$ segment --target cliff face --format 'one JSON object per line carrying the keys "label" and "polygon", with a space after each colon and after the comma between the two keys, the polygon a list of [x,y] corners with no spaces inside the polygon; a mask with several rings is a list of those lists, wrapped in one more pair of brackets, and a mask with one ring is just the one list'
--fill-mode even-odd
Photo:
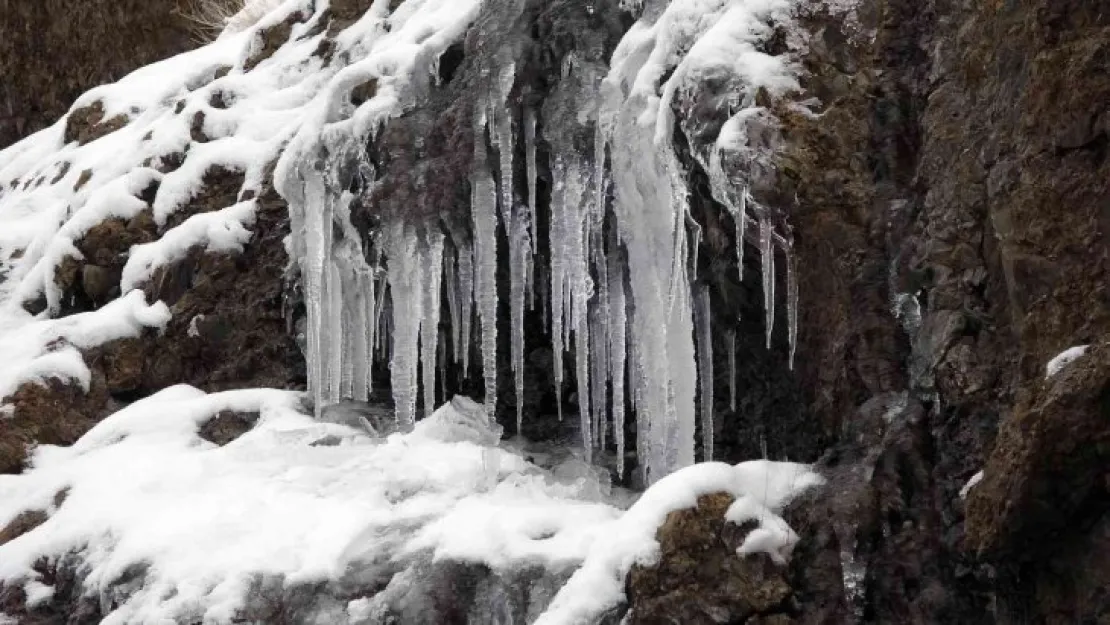
{"label": "cliff face", "polygon": [[[808,4],[798,18],[811,35],[801,56],[803,93],[821,100],[809,115],[784,99],[758,98],[780,121],[773,179],[755,190],[760,200],[779,208],[792,228],[801,298],[797,365],[789,367],[785,336],[765,350],[759,281],[738,279],[732,219],[711,194],[709,175],[693,155],[700,146],[676,142],[694,217],[702,231],[697,273],[713,304],[716,423],[716,457],[733,462],[765,455],[817,463],[829,479],[828,487],[791,508],[788,520],[801,537],[792,569],[772,577],[783,590],[773,609],[746,622],[1007,623],[1102,623],[1110,615],[1110,356],[1110,296],[1107,285],[1110,188],[1106,103],[1110,98],[1110,15],[1097,0],[929,1],[861,0],[849,16]],[[0,470],[17,471],[24,441],[69,443],[111,408],[179,381],[211,390],[261,384],[300,388],[305,364],[289,336],[305,311],[282,300],[296,292],[284,283],[285,204],[266,186],[267,210],[243,256],[194,253],[146,287],[176,309],[168,332],[86,354],[96,373],[89,396],[62,385],[28,385],[14,398],[16,419],[1,423],[0,452],[12,448]],[[439,83],[420,105],[384,125],[366,150],[376,174],[372,193],[352,183],[351,221],[368,249],[380,242],[380,223],[399,214],[430,222],[467,241],[477,84],[483,77],[485,43],[472,36],[449,49],[437,66]],[[634,18],[612,2],[565,2],[526,2],[511,30],[520,33],[511,98],[518,110],[540,110],[538,208],[546,218],[552,202],[557,143],[592,149],[590,127],[580,136],[564,136],[543,107],[558,98],[568,64],[602,70]],[[525,313],[524,433],[530,438],[560,437],[568,426],[553,417],[555,366],[541,308]],[[39,83],[51,70],[35,68],[12,94],[16,121],[0,127],[0,143],[59,115],[85,82]],[[112,3],[152,43],[119,51],[134,65],[167,53],[177,42],[152,9]],[[508,305],[499,308],[498,418],[510,433],[516,428]],[[683,589],[680,605],[654,600],[638,586],[631,595],[637,623],[713,612]],[[83,277],[121,269],[89,261],[61,274],[74,313],[96,308],[101,298]],[[675,105],[678,122],[720,128],[728,108],[707,83],[690,106]],[[466,376],[456,363],[445,370],[446,391],[480,394],[483,381],[476,365]],[[85,63],[71,53],[61,58],[66,75],[112,76],[105,57]],[[1091,348],[1050,378],[1045,367],[1061,351],[1080,344]],[[227,205],[238,195],[239,181],[221,191],[215,177],[205,187],[227,196],[206,209],[203,195],[192,213]],[[334,3],[336,32],[368,7],[355,3]],[[514,143],[517,195],[527,198],[524,143]],[[29,25],[48,11],[28,4],[0,15]],[[509,252],[502,250],[497,270],[502,302],[509,300]],[[649,588],[669,587],[663,571],[639,571]],[[681,517],[702,533],[735,531]],[[745,275],[759,272],[749,240]],[[741,390],[735,409],[727,400],[732,382]],[[194,318],[211,319],[198,330],[185,327]],[[730,381],[729,349],[740,360]],[[540,228],[539,249],[548,248],[550,234]],[[366,83],[362,95],[372,99],[377,85]],[[238,300],[225,295],[249,282]],[[172,169],[183,155],[166,155]],[[142,221],[124,227],[142,234]]]}
{"label": "cliff face", "polygon": [[[800,127],[785,154],[786,191],[797,193],[795,223],[805,242],[802,330],[806,353],[822,354],[803,365],[816,414],[843,425],[831,464],[860,453],[874,470],[860,509],[867,511],[848,535],[868,572],[861,604],[865,618],[906,622],[1102,622],[1110,609],[1097,588],[1105,588],[1106,570],[1092,560],[1105,554],[1107,395],[1102,352],[1092,348],[1084,359],[1047,381],[1045,366],[1055,355],[1073,346],[1102,343],[1107,335],[1107,171],[1101,101],[1106,99],[1108,20],[1096,2],[925,3],[864,2],[859,15],[875,32],[871,42],[853,43],[838,35],[818,53],[812,78],[831,90],[831,110],[820,120]],[[886,438],[864,453],[852,436],[869,420]],[[889,407],[876,405],[885,392],[904,390],[891,423]],[[979,469],[985,477],[962,501],[960,490]],[[867,413],[887,409],[887,426]]]}
{"label": "cliff face", "polygon": [[5,86],[0,94],[0,149],[58,120],[81,93],[97,85],[115,81],[131,71],[194,47],[186,20],[176,12],[184,4],[173,0],[80,1],[76,0],[4,0],[0,5],[0,81]]}

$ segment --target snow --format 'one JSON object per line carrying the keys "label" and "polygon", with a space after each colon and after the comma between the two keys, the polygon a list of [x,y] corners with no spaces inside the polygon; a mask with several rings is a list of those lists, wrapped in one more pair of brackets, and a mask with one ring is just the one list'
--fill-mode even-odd
{"label": "snow", "polygon": [[744,553],[765,552],[778,562],[784,562],[797,538],[777,514],[793,497],[809,488],[821,485],[824,479],[804,465],[755,460],[735,466],[714,462],[698,464],[675,472],[656,482],[605,534],[606,538],[595,545],[582,565],[559,592],[536,625],[574,625],[592,623],[623,600],[624,580],[633,563],[648,564],[658,557],[659,546],[654,533],[670,512],[694,507],[700,496],[722,492],[734,496],[736,501],[725,514],[730,522],[757,520],[760,524],[747,538],[739,550]]}
{"label": "snow", "polygon": [[1047,364],[1045,378],[1046,380],[1054,376],[1066,367],[1086,354],[1090,345],[1081,345],[1069,348],[1053,357]]}
{"label": "snow", "polygon": [[[106,419],[69,448],[43,446],[35,450],[29,472],[0,478],[0,527],[25,510],[45,510],[52,515],[44,525],[0,547],[0,582],[22,584],[32,597],[45,600],[53,590],[31,568],[36,559],[77,552],[88,568],[87,592],[101,592],[135,564],[148,564],[142,586],[105,619],[107,624],[197,619],[226,623],[244,603],[253,574],[284,576],[286,585],[340,579],[349,568],[388,557],[401,563],[423,557],[480,563],[500,572],[538,566],[556,571],[582,564],[542,618],[542,623],[571,623],[620,601],[624,575],[633,562],[649,562],[656,550],[654,531],[670,511],[693,506],[700,495],[724,491],[738,498],[727,518],[760,523],[741,547],[741,553],[767,552],[777,561],[785,561],[796,538],[776,514],[796,494],[822,481],[804,465],[758,461],[734,466],[718,463],[699,464],[662,479],[626,511],[597,499],[601,491],[591,471],[573,470],[562,479],[497,446],[501,434],[481,405],[459,396],[419,423],[412,432],[375,440],[363,430],[314,420],[297,412],[301,396],[293,392],[259,389],[207,394],[182,384],[136,402]],[[201,423],[223,410],[260,413],[256,427],[222,448],[197,437]],[[339,438],[339,445],[313,446],[323,438]],[[55,494],[67,488],[67,497],[54,508]],[[405,527],[396,541],[381,537]]]}
{"label": "snow", "polygon": [[969,479],[959,492],[960,499],[965,499],[972,489],[980,483],[984,477],[984,473],[981,469]]}
{"label": "snow", "polygon": [[162,329],[170,318],[170,311],[163,302],[147,305],[143,291],[134,290],[96,311],[78,314],[56,320],[36,320],[24,312],[13,307],[0,310],[0,375],[0,404],[24,383],[33,382],[43,383],[48,379],[75,380],[87,391],[92,377],[79,350],[95,347],[116,339],[138,337],[145,328]]}
{"label": "snow", "polygon": [[[41,447],[34,454],[32,470],[23,475],[0,477],[0,527],[24,509],[53,510],[48,523],[0,548],[0,580],[45,593],[31,566],[37,558],[77,551],[89,568],[88,591],[102,590],[131,565],[148,562],[147,577],[137,593],[105,619],[105,623],[157,622],[195,618],[225,623],[242,604],[252,574],[282,575],[289,584],[339,578],[348,566],[369,560],[391,546],[372,537],[409,519],[417,522],[413,533],[388,556],[399,558],[431,550],[439,557],[478,561],[495,568],[576,563],[585,557],[598,532],[621,513],[611,506],[577,500],[575,486],[563,485],[517,456],[490,445],[499,439],[480,406],[461,398],[439,409],[413,432],[379,441],[344,426],[317,422],[296,412],[298,394],[271,390],[232,391],[207,395],[188,386],[176,386],[140,401],[104,420],[71,448]],[[219,448],[196,437],[200,423],[222,410],[261,413],[258,426],[232,443]],[[54,512],[50,503],[55,492],[69,488],[64,504]],[[339,446],[311,446],[329,434],[343,440]]]}
{"label": "snow", "polygon": [[149,279],[155,270],[185,257],[191,248],[200,247],[209,252],[242,251],[243,246],[251,239],[251,233],[246,227],[253,225],[257,201],[249,200],[220,210],[191,216],[178,226],[169,230],[157,241],[132,247],[122,274],[121,287],[125,292],[136,288]]}
{"label": "snow", "polygon": [[[316,57],[327,2],[252,0],[215,43],[143,69],[81,96],[72,111],[99,102],[107,117],[125,116],[124,127],[85,145],[63,144],[66,119],[0,153],[0,401],[24,383],[56,378],[91,382],[80,350],[166,326],[171,310],[132,289],[194,249],[235,252],[249,241],[257,207],[253,199],[190,216],[152,242],[128,249],[119,298],[96,311],[52,321],[62,304],[54,270],[92,228],[110,218],[128,220],[148,211],[161,231],[203,191],[205,176],[221,169],[243,174],[241,192],[260,192],[269,175],[290,206],[289,253],[299,266],[305,293],[310,396],[317,415],[344,399],[368,397],[372,358],[388,359],[400,433],[385,438],[300,415],[301,396],[283,391],[245,390],[208,395],[186,386],[169,388],[113,414],[70,448],[38,447],[26,474],[0,477],[0,527],[24,509],[48,510],[50,522],[0,548],[0,580],[19,581],[33,601],[47,601],[52,591],[30,568],[35,558],[78,551],[88,566],[90,593],[106,588],[133,564],[148,563],[147,580],[104,622],[228,621],[258,574],[281,575],[289,583],[339,579],[349,566],[383,557],[413,560],[424,556],[478,562],[496,569],[581,566],[540,622],[577,624],[620,602],[628,567],[656,556],[655,530],[669,512],[693,506],[701,493],[728,492],[736,498],[726,517],[733,522],[757,521],[737,556],[761,552],[782,564],[797,538],[777,513],[797,493],[822,481],[806,467],[789,463],[693,464],[698,369],[703,397],[713,396],[709,292],[694,295],[687,269],[701,235],[688,233],[689,206],[684,176],[673,145],[673,104],[698,91],[699,83],[725,75],[737,88],[736,110],[704,159],[715,195],[734,215],[741,266],[747,222],[758,228],[769,347],[774,315],[775,253],[784,253],[791,361],[795,348],[798,298],[791,238],[750,195],[750,181],[732,179],[723,164],[730,157],[767,158],[747,135],[774,126],[773,115],[753,103],[760,87],[778,96],[799,89],[792,55],[772,57],[759,50],[776,25],[790,27],[795,0],[676,0],[652,5],[619,43],[610,66],[573,56],[542,110],[526,110],[517,123],[508,98],[515,71],[510,44],[496,49],[495,67],[483,68],[473,122],[477,137],[490,136],[497,158],[476,140],[471,180],[473,237],[403,221],[383,225],[378,259],[368,259],[351,220],[352,176],[374,180],[364,147],[387,119],[413,107],[437,79],[438,57],[479,19],[480,0],[407,0],[392,11],[380,0],[357,22],[336,36],[331,63]],[[636,410],[639,465],[651,487],[627,513],[603,499],[608,490],[582,460],[548,473],[498,444],[502,432],[488,418],[497,400],[498,208],[509,240],[511,348],[520,429],[522,424],[524,300],[538,291],[550,322],[558,390],[563,390],[563,353],[573,345],[583,458],[606,446],[610,425],[624,474],[625,400]],[[485,379],[485,406],[458,398],[417,422],[417,399],[434,406],[441,286],[446,287],[454,357],[466,372],[474,333]],[[537,142],[551,149],[550,274],[537,273]],[[222,409],[261,413],[257,427],[223,448],[197,438],[199,424]],[[243,67],[267,29],[302,12],[289,40],[250,72]],[[512,152],[521,140],[527,203],[515,204]],[[484,20],[474,37],[497,46],[505,34]],[[377,95],[355,107],[349,92],[373,79]],[[712,403],[702,401],[705,446],[712,451]],[[514,0],[489,19],[512,23],[524,4]],[[571,141],[593,123],[593,154]],[[21,307],[41,295],[48,308],[35,318]],[[160,173],[163,158],[184,154],[181,167]],[[192,139],[193,120],[203,113],[204,142]],[[347,608],[353,616],[374,607],[356,599]],[[65,487],[70,495],[56,511],[52,497]],[[312,446],[326,436],[339,439],[337,446]],[[405,528],[393,543],[379,536]],[[735,350],[728,364],[735,384]]]}

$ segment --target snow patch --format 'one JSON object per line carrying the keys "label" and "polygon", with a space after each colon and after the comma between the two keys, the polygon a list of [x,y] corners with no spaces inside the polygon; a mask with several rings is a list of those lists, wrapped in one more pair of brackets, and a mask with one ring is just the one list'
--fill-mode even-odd
{"label": "snow patch", "polygon": [[969,479],[961,489],[959,492],[960,499],[965,499],[972,489],[980,483],[984,476],[984,471],[980,470]]}
{"label": "snow patch", "polygon": [[737,498],[725,515],[729,521],[758,521],[759,525],[749,536],[739,550],[740,554],[765,552],[778,562],[785,562],[797,537],[777,514],[792,498],[809,488],[823,484],[825,480],[805,465],[764,461],[753,461],[734,466],[716,462],[698,464],[673,473],[654,484],[605,534],[605,539],[594,546],[580,568],[559,592],[536,625],[565,625],[591,623],[624,599],[624,579],[634,563],[648,564],[658,557],[659,547],[654,535],[669,513],[695,506],[700,496],[722,492]]}
{"label": "snow patch", "polygon": [[78,314],[56,320],[36,320],[22,310],[0,309],[0,374],[0,401],[14,393],[23,384],[29,382],[42,383],[51,378],[76,380],[87,392],[91,379],[91,375],[79,350],[95,347],[116,339],[138,337],[145,328],[162,329],[171,317],[168,307],[162,301],[147,305],[143,291],[135,290],[96,311]]}
{"label": "snow patch", "polygon": [[1046,380],[1054,376],[1066,367],[1086,354],[1090,345],[1081,345],[1069,348],[1052,358],[1047,364],[1045,378]]}
{"label": "snow patch", "polygon": [[[44,525],[0,548],[0,582],[36,585],[42,582],[32,568],[36,559],[76,552],[88,567],[87,592],[102,592],[134,564],[149,563],[141,588],[106,618],[105,623],[145,623],[189,620],[228,621],[242,605],[254,574],[281,575],[290,584],[339,579],[350,567],[391,558],[404,563],[431,551],[436,557],[481,562],[497,570],[535,565],[561,567],[580,563],[622,512],[613,506],[580,500],[578,486],[562,483],[518,456],[489,444],[497,430],[483,430],[485,414],[479,405],[462,399],[442,406],[414,432],[376,440],[345,426],[317,422],[297,412],[300,394],[273,390],[228,391],[209,395],[188,386],[176,386],[135,403],[104,420],[70,448],[44,446],[35,450],[30,471],[16,476],[0,476],[0,527],[26,509],[49,509],[54,493],[68,487],[68,498]],[[201,423],[222,410],[261,413],[256,427],[221,448],[198,438]],[[312,446],[325,437],[341,439],[337,446]]]}
{"label": "snow patch", "polygon": [[257,205],[256,200],[249,200],[221,210],[193,215],[181,224],[167,232],[157,241],[133,247],[122,273],[121,288],[126,291],[136,288],[149,279],[155,270],[185,257],[192,247],[204,247],[206,252],[240,251],[251,238],[251,232],[245,228],[253,224]]}

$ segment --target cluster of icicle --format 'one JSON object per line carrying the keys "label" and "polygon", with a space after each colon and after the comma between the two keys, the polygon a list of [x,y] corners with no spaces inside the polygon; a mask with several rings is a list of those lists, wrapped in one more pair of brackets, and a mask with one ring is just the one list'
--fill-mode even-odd
{"label": "cluster of icicle", "polygon": [[[435,408],[437,382],[449,357],[467,372],[475,312],[487,411],[493,412],[497,401],[498,220],[508,242],[510,275],[511,365],[514,376],[518,433],[523,423],[525,307],[542,306],[552,346],[561,420],[565,366],[574,367],[583,447],[588,461],[597,450],[615,446],[619,473],[624,474],[626,415],[635,414],[636,449],[644,480],[649,483],[695,461],[696,416],[700,413],[703,457],[711,460],[714,445],[712,326],[709,290],[694,274],[701,230],[690,216],[684,171],[669,140],[639,121],[650,104],[625,89],[628,81],[598,65],[567,57],[561,82],[539,110],[513,111],[509,95],[516,75],[511,53],[506,46],[481,73],[475,107],[470,236],[446,236],[438,226],[396,222],[379,231],[381,257],[367,260],[349,217],[351,176],[373,179],[358,151],[359,139],[329,137],[323,166],[315,150],[304,155],[296,173],[300,183],[289,185],[295,254],[300,258],[308,317],[309,382],[318,409],[346,398],[368,399],[372,362],[388,362],[397,418],[404,426],[415,421],[420,390],[425,416]],[[775,248],[785,255],[791,363],[796,339],[797,295],[791,239],[774,231],[769,210],[755,202],[746,186],[731,183],[717,159],[707,164],[715,197],[734,216],[740,270],[745,239],[759,248],[765,297],[767,343],[770,348],[775,306]],[[550,148],[551,186],[548,264],[537,263],[537,129]],[[523,141],[526,198],[514,193],[514,146]],[[727,333],[731,374],[730,404],[736,408],[735,333]],[[585,127],[594,129],[593,151],[577,148],[571,140]],[[446,299],[451,351],[440,333],[441,296]],[[563,363],[572,350],[574,363]]]}

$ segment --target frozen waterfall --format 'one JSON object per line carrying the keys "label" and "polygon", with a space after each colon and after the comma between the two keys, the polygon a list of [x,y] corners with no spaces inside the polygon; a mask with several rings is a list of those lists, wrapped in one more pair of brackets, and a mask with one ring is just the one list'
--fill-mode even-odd
{"label": "frozen waterfall", "polygon": [[[789,65],[757,50],[764,24],[783,2],[735,3],[700,21],[686,20],[684,3],[653,3],[604,63],[598,50],[572,51],[563,60],[559,79],[541,101],[520,97],[512,26],[524,3],[515,0],[495,9],[462,11],[465,24],[444,25],[441,37],[421,37],[416,62],[392,70],[387,87],[342,120],[343,91],[330,99],[316,126],[298,134],[281,160],[279,187],[291,206],[294,254],[298,260],[308,316],[307,351],[311,391],[317,410],[346,398],[364,400],[372,393],[372,364],[387,364],[398,422],[411,428],[421,403],[425,416],[446,398],[448,359],[468,377],[472,344],[476,348],[489,416],[497,410],[500,293],[507,293],[509,362],[518,435],[524,426],[526,346],[540,339],[551,345],[556,403],[550,410],[564,415],[564,391],[574,387],[585,459],[599,450],[616,450],[618,472],[624,475],[626,450],[633,442],[643,479],[649,483],[695,461],[695,434],[700,428],[705,460],[713,458],[713,312],[709,287],[696,272],[702,230],[690,214],[688,168],[674,145],[675,132],[685,133],[694,160],[709,178],[711,195],[733,220],[740,280],[747,246],[762,270],[746,278],[762,282],[766,348],[771,349],[777,298],[785,299],[790,364],[797,348],[798,290],[792,235],[782,213],[756,199],[751,177],[769,158],[745,140],[747,130],[769,114],[754,102],[756,89],[788,90],[794,82]],[[446,46],[468,28],[492,51],[477,61],[474,99],[465,123],[472,134],[466,228],[450,230],[437,221],[392,214],[373,233],[360,232],[351,222],[351,203],[369,198],[376,174],[364,149],[391,118],[420,103]],[[716,141],[697,140],[674,113],[702,76],[729,71],[738,94]],[[729,406],[737,408],[735,331],[725,325],[729,384]],[[526,336],[525,314],[538,308],[546,325],[544,337]],[[723,28],[739,44],[719,50]],[[363,61],[351,73],[380,71],[376,65]],[[635,420],[635,441],[625,440],[629,416]],[[763,62],[757,75],[743,60]],[[337,88],[350,90],[354,77]],[[678,48],[684,39],[698,44]]]}

